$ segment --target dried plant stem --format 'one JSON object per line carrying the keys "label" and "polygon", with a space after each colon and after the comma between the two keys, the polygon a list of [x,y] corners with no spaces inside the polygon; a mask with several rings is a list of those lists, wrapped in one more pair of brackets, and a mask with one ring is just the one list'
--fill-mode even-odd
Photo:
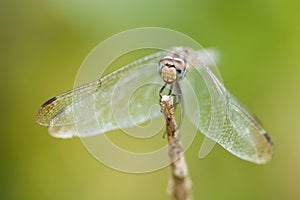
{"label": "dried plant stem", "polygon": [[190,195],[191,183],[190,179],[188,177],[188,170],[187,165],[184,158],[183,149],[179,139],[179,130],[177,126],[175,117],[174,112],[173,99],[171,95],[165,95],[161,97],[160,103],[161,109],[164,115],[166,122],[166,129],[169,145],[169,155],[171,162],[170,167],[172,172],[172,176],[168,187],[168,191],[171,195],[175,197],[176,200],[186,200],[190,199]]}

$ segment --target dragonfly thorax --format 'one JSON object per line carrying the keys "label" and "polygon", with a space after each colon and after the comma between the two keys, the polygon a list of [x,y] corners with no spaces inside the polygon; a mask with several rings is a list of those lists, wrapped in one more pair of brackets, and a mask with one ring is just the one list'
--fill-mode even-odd
{"label": "dragonfly thorax", "polygon": [[171,84],[172,83],[175,81],[181,80],[185,76],[186,72],[186,64],[183,59],[179,58],[175,58],[168,56],[166,56],[160,60],[159,65],[158,71],[162,78],[164,82]]}

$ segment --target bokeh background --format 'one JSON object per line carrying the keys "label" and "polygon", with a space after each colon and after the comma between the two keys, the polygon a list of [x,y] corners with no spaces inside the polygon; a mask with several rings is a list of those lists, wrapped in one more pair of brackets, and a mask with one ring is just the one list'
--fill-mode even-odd
{"label": "bokeh background", "polygon": [[60,1],[56,0],[28,1],[13,0],[0,2],[0,26],[1,89],[0,178],[0,199],[146,199],[169,199],[166,190],[170,173],[168,168],[145,174],[127,174],[113,170],[101,164],[90,155],[78,139],[63,140],[52,138],[47,133],[47,129],[35,124],[35,114],[41,103],[51,96],[72,88],[77,71],[87,54],[99,43],[112,35],[128,29],[147,26],[156,26],[174,29],[192,37],[205,47],[215,47],[221,52],[221,58],[218,65],[227,88],[258,116],[270,134],[275,144],[273,160],[266,165],[260,166],[242,161],[218,146],[205,160],[198,160],[199,146],[203,137],[199,134],[191,147],[186,153],[190,176],[193,183],[193,199],[219,200],[224,199],[268,199],[279,200],[288,199],[293,200],[300,199],[300,123],[299,119],[300,111],[300,25],[299,1],[286,0],[244,1],[231,0],[181,1],[86,1],[72,0]]}

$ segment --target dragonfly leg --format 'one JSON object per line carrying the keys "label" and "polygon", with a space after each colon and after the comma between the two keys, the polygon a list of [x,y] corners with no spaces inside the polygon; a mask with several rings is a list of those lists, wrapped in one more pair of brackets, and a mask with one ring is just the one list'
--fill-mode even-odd
{"label": "dragonfly leg", "polygon": [[174,104],[176,105],[181,103],[183,101],[182,96],[182,91],[180,86],[178,82],[175,83],[176,89],[176,93],[178,94],[174,95],[178,98],[176,98],[177,100]]}
{"label": "dragonfly leg", "polygon": [[[183,102],[182,96],[182,92],[180,86],[178,82],[176,82],[171,84],[170,83],[170,88],[168,94],[169,95],[174,96],[172,97],[176,97],[176,99],[174,103],[173,102],[174,111],[175,113],[177,105]],[[165,89],[166,88],[168,84],[166,82],[161,88],[159,92],[160,99],[161,97],[162,99],[162,94]],[[178,128],[180,127],[181,123],[181,122],[183,119],[183,112],[181,112],[180,115],[180,120],[178,124]],[[173,92],[174,86],[175,84],[176,94],[174,93]],[[165,137],[167,133],[168,132],[164,132],[163,137],[164,139]]]}
{"label": "dragonfly leg", "polygon": [[167,83],[165,83],[161,88],[159,91],[159,95],[161,99],[162,97],[162,93],[166,87],[167,85]]}
{"label": "dragonfly leg", "polygon": [[[165,83],[161,88],[159,91],[159,95],[161,99],[162,98],[162,94],[166,88],[168,84],[169,83]],[[169,97],[170,95],[174,96],[178,96],[175,94],[173,94],[173,84],[170,84],[170,87],[168,93]]]}
{"label": "dragonfly leg", "polygon": [[168,95],[172,95],[173,85],[172,83],[170,86],[170,87]]}
{"label": "dragonfly leg", "polygon": [[182,91],[180,86],[178,82],[175,82],[176,93],[177,93],[176,95],[177,99],[176,97],[176,102],[174,104],[174,111],[175,111],[178,104],[181,104],[181,108],[180,117],[178,125],[178,129],[180,129],[181,124],[183,120],[184,112],[184,101],[182,95]]}

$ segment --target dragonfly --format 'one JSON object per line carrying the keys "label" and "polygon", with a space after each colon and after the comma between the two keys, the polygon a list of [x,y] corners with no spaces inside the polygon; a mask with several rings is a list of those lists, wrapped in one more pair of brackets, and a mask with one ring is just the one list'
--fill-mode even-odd
{"label": "dragonfly", "polygon": [[[149,108],[158,103],[159,96],[169,87],[169,95],[175,91],[180,103],[184,106],[184,111],[191,122],[201,133],[205,135],[208,142],[215,142],[234,155],[244,160],[259,164],[264,164],[272,158],[272,143],[271,138],[253,114],[228,91],[223,84],[221,76],[206,50],[195,50],[185,47],[174,47],[167,50],[159,51],[136,60],[98,79],[51,98],[41,105],[36,115],[36,120],[38,124],[49,127],[48,130],[51,135],[58,138],[87,137],[105,133],[114,130],[131,127],[141,124],[161,115],[160,110],[155,110],[149,114]],[[129,101],[125,100],[133,88],[144,82],[151,83],[141,91],[137,90],[134,95]],[[190,101],[193,95],[197,101]],[[130,109],[130,117],[126,114]]]}

